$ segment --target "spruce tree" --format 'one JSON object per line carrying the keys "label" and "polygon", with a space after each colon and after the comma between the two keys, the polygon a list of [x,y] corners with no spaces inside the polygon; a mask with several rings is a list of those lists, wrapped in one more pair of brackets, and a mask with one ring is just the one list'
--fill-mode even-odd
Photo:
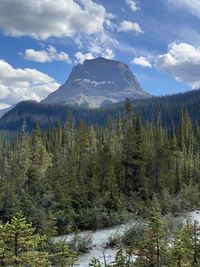
{"label": "spruce tree", "polygon": [[1,266],[28,266],[32,267],[39,266],[48,266],[48,254],[42,251],[40,247],[42,246],[43,238],[36,234],[34,229],[31,224],[27,223],[25,218],[20,215],[16,215],[18,216],[12,218],[10,223],[8,222],[4,225],[0,225],[0,252],[1,252],[0,256]]}

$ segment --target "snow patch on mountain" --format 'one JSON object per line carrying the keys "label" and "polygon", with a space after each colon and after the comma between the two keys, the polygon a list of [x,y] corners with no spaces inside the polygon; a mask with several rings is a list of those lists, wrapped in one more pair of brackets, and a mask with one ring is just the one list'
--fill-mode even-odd
{"label": "snow patch on mountain", "polygon": [[96,87],[100,85],[112,84],[115,82],[113,81],[103,81],[97,82],[99,81],[92,80],[85,78],[86,79],[82,79],[78,78],[80,79],[75,79],[74,82],[79,83],[77,84],[81,85],[81,82],[90,84],[95,86]]}

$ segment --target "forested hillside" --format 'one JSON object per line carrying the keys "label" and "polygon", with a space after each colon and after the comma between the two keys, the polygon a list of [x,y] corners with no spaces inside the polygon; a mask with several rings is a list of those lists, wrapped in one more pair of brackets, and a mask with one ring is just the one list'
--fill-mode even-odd
{"label": "forested hillside", "polygon": [[200,128],[198,123],[193,127],[186,110],[180,110],[182,119],[177,131],[172,127],[170,132],[161,127],[162,116],[158,112],[156,125],[149,123],[142,125],[139,116],[132,114],[130,102],[126,102],[126,113],[115,121],[109,120],[106,127],[102,128],[94,125],[88,126],[81,121],[75,128],[70,114],[64,127],[58,124],[54,129],[48,129],[43,134],[38,124],[35,125],[33,133],[30,135],[24,132],[13,143],[1,142],[0,172],[1,176],[0,209],[1,220],[5,221],[17,212],[22,212],[33,224],[39,232],[50,234],[57,232],[64,233],[68,223],[75,225],[81,229],[85,228],[90,229],[112,225],[129,218],[132,212],[145,214],[146,204],[155,192],[160,200],[163,212],[178,212],[183,209],[192,208],[199,203],[198,193],[200,165],[199,155]]}
{"label": "forested hillside", "polygon": [[[109,119],[105,127],[94,125],[88,125],[81,121],[75,125],[72,114],[68,114],[64,126],[57,124],[54,129],[49,128],[45,131],[41,131],[39,124],[35,124],[32,134],[28,133],[23,129],[19,136],[13,139],[1,139],[0,152],[0,218],[3,223],[8,222],[14,215],[18,216],[13,220],[22,220],[22,225],[26,224],[21,214],[32,223],[38,233],[49,238],[58,234],[64,234],[74,229],[95,229],[122,223],[136,216],[148,217],[152,204],[152,199],[156,198],[163,214],[171,213],[175,215],[182,211],[194,209],[199,206],[200,196],[199,190],[200,184],[199,176],[200,170],[200,126],[198,122],[192,124],[191,120],[186,109],[182,108],[179,112],[181,119],[177,128],[164,129],[162,125],[162,113],[158,108],[156,123],[147,122],[142,124],[139,116],[134,113],[131,103],[127,100],[124,109],[124,113],[115,120]],[[21,222],[17,221],[17,227],[21,227]],[[36,241],[41,251],[45,251]],[[2,228],[6,235],[7,228]],[[118,265],[122,266],[132,266],[130,265]]]}
{"label": "forested hillside", "polygon": [[[124,106],[123,103],[112,105],[106,108],[91,109],[85,108],[81,108],[77,106],[58,105],[38,103],[33,101],[25,101],[20,103],[0,119],[0,129],[12,131],[21,131],[25,124],[26,131],[31,131],[33,128],[35,123],[39,122],[42,129],[53,127],[58,123],[64,124],[68,113],[72,113],[75,124],[77,124],[79,120],[81,120],[88,125],[96,124],[100,126],[105,126],[108,118],[117,119],[118,116],[123,114],[124,110]],[[180,111],[182,107],[186,108],[193,123],[199,120],[200,116],[200,90],[194,90],[189,92],[185,93],[168,96],[156,97],[140,100],[135,100],[131,102],[135,113],[139,115],[142,122],[151,122],[155,124],[158,110],[160,110],[162,114],[162,127],[169,128],[173,125],[178,126],[180,122]]]}

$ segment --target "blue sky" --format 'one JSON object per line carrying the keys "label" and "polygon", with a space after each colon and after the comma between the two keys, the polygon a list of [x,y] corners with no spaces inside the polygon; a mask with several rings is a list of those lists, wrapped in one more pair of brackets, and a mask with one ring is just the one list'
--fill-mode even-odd
{"label": "blue sky", "polygon": [[39,101],[58,88],[67,78],[73,66],[78,63],[82,63],[84,59],[88,59],[101,56],[126,62],[137,77],[145,90],[154,95],[162,95],[200,88],[200,0],[194,0],[60,0],[37,0],[33,1],[17,0],[0,0],[0,109],[26,99],[34,99]]}

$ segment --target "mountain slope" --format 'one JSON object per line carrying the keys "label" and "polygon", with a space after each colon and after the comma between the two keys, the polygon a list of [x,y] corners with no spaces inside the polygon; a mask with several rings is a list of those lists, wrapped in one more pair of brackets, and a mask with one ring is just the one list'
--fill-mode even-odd
{"label": "mountain slope", "polygon": [[[35,122],[39,122],[42,128],[53,127],[58,122],[65,123],[68,112],[72,114],[76,123],[81,120],[88,124],[96,124],[104,126],[109,118],[116,119],[119,113],[121,114],[124,112],[123,103],[110,106],[105,108],[91,109],[62,105],[56,105],[39,103],[32,101],[25,101],[20,103],[13,109],[3,116],[0,120],[0,129],[11,130],[17,131],[22,129],[22,126],[25,120],[27,130],[31,130]],[[180,113],[183,105],[187,110],[193,122],[200,121],[200,90],[196,90],[185,93],[169,96],[151,98],[140,100],[134,100],[132,103],[134,112],[140,115],[143,122],[148,121],[155,122],[157,114],[158,106],[162,115],[162,122],[164,127],[169,127],[173,124],[177,126],[180,119]]]}
{"label": "mountain slope", "polygon": [[56,91],[50,94],[42,103],[61,104],[67,104],[76,105],[84,107],[95,108],[105,106],[109,104],[116,103],[123,101],[127,98],[134,99],[149,97],[151,96],[142,89],[139,83],[136,78],[130,70],[128,65],[118,61],[105,59],[105,58],[100,57],[95,59],[89,60],[85,60],[83,64],[79,64],[73,68],[68,80]]}
{"label": "mountain slope", "polygon": [[0,118],[9,111],[13,108],[14,108],[15,105],[13,105],[7,108],[5,108],[0,110]]}

